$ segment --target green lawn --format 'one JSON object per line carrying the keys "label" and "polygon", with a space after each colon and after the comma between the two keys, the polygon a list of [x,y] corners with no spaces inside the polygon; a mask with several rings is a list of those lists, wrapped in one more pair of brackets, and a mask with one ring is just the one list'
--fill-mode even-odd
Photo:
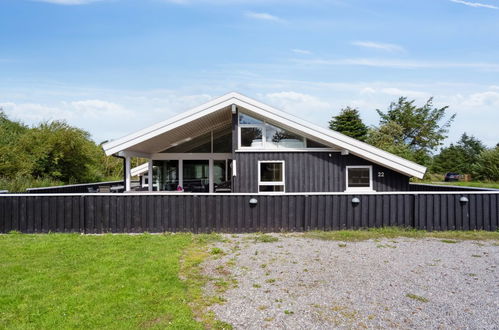
{"label": "green lawn", "polygon": [[432,231],[432,232],[407,228],[393,227],[387,227],[383,228],[373,228],[361,230],[318,231],[312,231],[303,233],[305,237],[325,240],[348,241],[362,241],[372,239],[386,239],[402,237],[413,238],[432,238],[446,240],[490,240],[499,241],[499,232],[483,231]]}
{"label": "green lawn", "polygon": [[187,234],[165,235],[107,235],[97,236],[70,234],[27,235],[0,235],[0,328],[60,329],[65,328],[166,328],[196,329],[204,327],[194,320],[192,311],[188,305],[190,295],[189,282],[179,280],[180,260],[183,252],[194,244],[194,236]]}
{"label": "green lawn", "polygon": [[499,189],[499,182],[481,182],[477,181],[463,182],[457,181],[459,182],[436,182],[433,184],[440,184],[449,185],[462,186],[475,187],[486,188],[490,188]]}
{"label": "green lawn", "polygon": [[488,188],[499,189],[499,182],[488,182],[472,181],[468,182],[460,181],[453,182],[435,181],[429,181],[415,180],[414,183],[428,184],[441,185],[447,185],[458,186],[473,187]]}

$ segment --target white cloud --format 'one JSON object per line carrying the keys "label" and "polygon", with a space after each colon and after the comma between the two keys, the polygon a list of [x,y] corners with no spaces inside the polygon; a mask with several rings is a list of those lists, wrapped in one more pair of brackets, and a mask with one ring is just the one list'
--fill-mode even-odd
{"label": "white cloud", "polygon": [[272,93],[264,94],[259,97],[263,98],[267,102],[275,107],[294,114],[305,119],[315,112],[328,111],[331,109],[331,105],[327,102],[315,96],[307,94],[291,91],[284,91]]}
{"label": "white cloud", "polygon": [[295,59],[294,62],[310,65],[327,65],[342,66],[346,65],[376,67],[390,68],[413,69],[436,68],[462,68],[477,69],[493,71],[499,71],[499,63],[477,62],[456,62],[434,61],[401,60],[397,59],[383,59],[361,58],[348,58],[344,59],[335,59],[331,60],[325,59]]}
{"label": "white cloud", "polygon": [[311,55],[312,53],[311,51],[302,49],[292,49],[292,52],[299,54],[307,55]]}
{"label": "white cloud", "polygon": [[279,22],[283,21],[282,19],[276,16],[266,13],[246,12],[245,15],[246,17],[254,19],[262,20]]}
{"label": "white cloud", "polygon": [[462,4],[468,6],[477,8],[478,7],[492,9],[499,9],[499,7],[494,5],[487,4],[475,2],[471,2],[462,0],[448,0],[455,3],[457,3]]}
{"label": "white cloud", "polygon": [[432,95],[426,92],[413,90],[396,88],[394,87],[388,87],[386,88],[382,88],[381,87],[380,92],[385,94],[397,97],[405,96],[411,98],[428,98]]}
{"label": "white cloud", "polygon": [[80,5],[89,4],[95,2],[100,1],[102,0],[33,0],[39,2],[43,2],[61,5]]}
{"label": "white cloud", "polygon": [[360,47],[374,49],[386,51],[391,52],[402,52],[406,50],[401,46],[394,44],[384,43],[380,43],[369,41],[355,41],[350,44]]}

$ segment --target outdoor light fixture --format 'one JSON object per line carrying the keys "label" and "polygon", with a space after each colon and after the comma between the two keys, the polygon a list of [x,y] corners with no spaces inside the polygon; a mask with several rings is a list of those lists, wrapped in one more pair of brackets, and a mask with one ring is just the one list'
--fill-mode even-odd
{"label": "outdoor light fixture", "polygon": [[459,203],[465,204],[469,202],[467,201],[469,201],[467,197],[463,196],[461,197],[460,197],[459,201],[461,202]]}
{"label": "outdoor light fixture", "polygon": [[256,206],[258,202],[256,198],[251,198],[249,201],[250,206]]}
{"label": "outdoor light fixture", "polygon": [[354,206],[359,204],[360,203],[360,199],[356,197],[352,198],[352,201],[351,201]]}

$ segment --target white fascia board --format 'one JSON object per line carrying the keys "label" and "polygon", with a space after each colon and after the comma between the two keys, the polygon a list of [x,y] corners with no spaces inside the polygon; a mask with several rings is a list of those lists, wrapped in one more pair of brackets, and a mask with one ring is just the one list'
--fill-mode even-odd
{"label": "white fascia board", "polygon": [[135,176],[148,172],[149,168],[148,169],[149,163],[150,162],[147,162],[131,169],[131,176]]}
{"label": "white fascia board", "polygon": [[419,178],[423,178],[426,171],[426,167],[420,165],[385,151],[337,132],[323,128],[314,124],[307,122],[287,113],[282,112],[264,104],[248,98],[239,94],[236,98],[239,102],[235,103],[250,111],[254,112],[278,123],[283,124],[294,130],[313,136],[328,142],[335,146],[348,150],[353,154],[410,176]]}
{"label": "white fascia board", "polygon": [[116,140],[105,143],[102,147],[107,155],[111,155],[117,152],[125,150],[130,147],[173,129],[191,121],[195,120],[215,111],[231,105],[233,98],[237,93],[229,93],[190,110],[182,113],[169,119]]}

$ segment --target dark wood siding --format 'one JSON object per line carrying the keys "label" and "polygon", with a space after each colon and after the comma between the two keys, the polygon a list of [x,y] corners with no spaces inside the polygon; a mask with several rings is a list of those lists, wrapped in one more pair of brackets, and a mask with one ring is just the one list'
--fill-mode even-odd
{"label": "dark wood siding", "polygon": [[[286,192],[343,192],[346,188],[346,165],[373,165],[373,189],[380,192],[391,191],[409,191],[409,177],[394,171],[372,163],[354,155],[342,155],[338,152],[236,152],[234,156],[237,162],[237,175],[233,179],[233,192],[254,193],[258,192],[258,160],[285,160],[285,176]],[[384,177],[378,177],[378,172],[384,172]]]}
{"label": "dark wood siding", "polygon": [[[14,230],[26,233],[69,232],[97,233],[112,232],[160,232],[169,231],[210,232],[225,232],[290,231],[353,229],[392,226],[410,227],[431,230],[482,230],[497,231],[499,223],[499,196],[498,192],[450,193],[411,193],[343,194],[289,194],[273,195],[241,194],[205,195],[169,194],[125,194],[47,195],[0,195],[0,233],[7,233]],[[249,205],[250,198],[258,200],[256,205]],[[359,199],[360,203],[351,203],[354,197]],[[468,202],[460,201],[465,196]]]}

